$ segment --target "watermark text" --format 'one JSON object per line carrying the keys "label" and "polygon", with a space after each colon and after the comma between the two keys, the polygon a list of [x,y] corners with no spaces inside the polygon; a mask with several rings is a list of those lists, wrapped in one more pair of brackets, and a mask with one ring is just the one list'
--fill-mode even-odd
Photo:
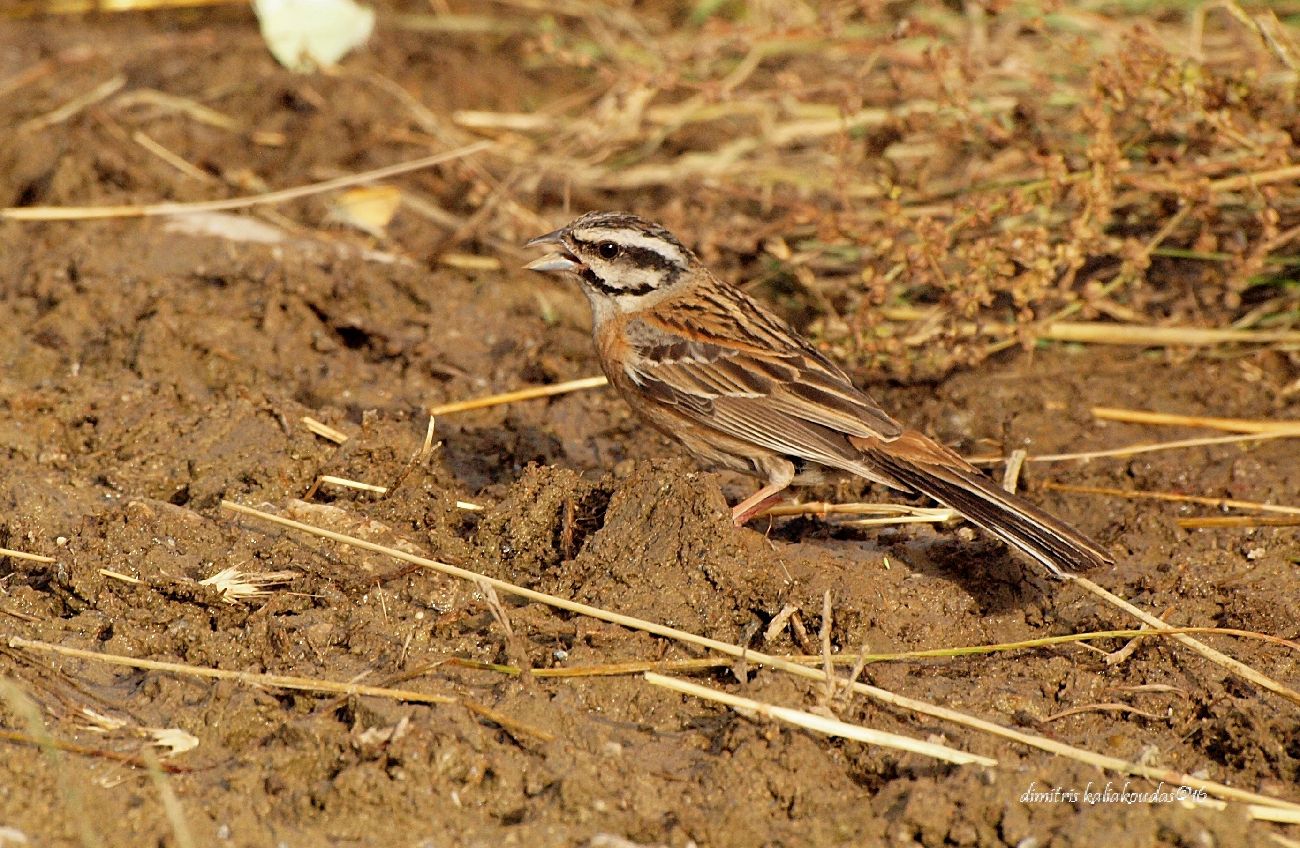
{"label": "watermark text", "polygon": [[1132,789],[1130,781],[1126,781],[1119,787],[1109,780],[1102,786],[1091,781],[1081,790],[1076,787],[1046,786],[1041,787],[1034,780],[1020,797],[1020,801],[1027,804],[1060,803],[1093,805],[1104,804],[1158,804],[1188,801],[1194,802],[1207,800],[1208,795],[1205,790],[1184,785],[1170,787],[1162,781],[1152,789],[1144,791]]}

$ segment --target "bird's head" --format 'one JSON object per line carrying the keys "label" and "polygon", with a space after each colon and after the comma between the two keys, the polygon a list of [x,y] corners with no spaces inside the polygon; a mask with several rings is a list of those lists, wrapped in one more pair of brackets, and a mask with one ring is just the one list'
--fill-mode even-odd
{"label": "bird's head", "polygon": [[699,259],[671,233],[661,226],[631,214],[618,212],[591,212],[580,217],[564,227],[531,240],[525,245],[554,247],[554,251],[524,266],[531,270],[572,275],[581,281],[584,291],[595,306],[612,300],[624,308],[630,308],[643,298],[650,298],[687,278]]}

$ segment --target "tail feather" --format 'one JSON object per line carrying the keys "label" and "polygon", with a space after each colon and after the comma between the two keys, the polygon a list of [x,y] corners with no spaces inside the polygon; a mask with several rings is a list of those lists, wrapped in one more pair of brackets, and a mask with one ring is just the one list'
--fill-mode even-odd
{"label": "tail feather", "polygon": [[865,463],[874,471],[885,474],[907,488],[924,494],[957,511],[969,520],[1043,565],[1054,575],[1063,576],[1065,571],[1084,570],[1113,563],[1113,559],[1101,546],[1067,524],[1022,498],[1005,491],[986,475],[958,459],[956,463],[948,462],[915,461],[889,450],[885,444],[878,442],[864,450]]}

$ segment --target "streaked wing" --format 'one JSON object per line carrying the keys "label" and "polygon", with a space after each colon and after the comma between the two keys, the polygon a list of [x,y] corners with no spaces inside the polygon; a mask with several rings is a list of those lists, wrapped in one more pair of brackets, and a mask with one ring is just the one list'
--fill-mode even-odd
{"label": "streaked wing", "polygon": [[641,313],[625,326],[625,337],[631,348],[624,364],[628,377],[656,402],[672,408],[706,426],[788,456],[801,457],[835,467],[857,467],[861,454],[847,437],[893,440],[903,429],[867,395],[854,387],[845,375],[774,316],[739,291],[703,291]]}

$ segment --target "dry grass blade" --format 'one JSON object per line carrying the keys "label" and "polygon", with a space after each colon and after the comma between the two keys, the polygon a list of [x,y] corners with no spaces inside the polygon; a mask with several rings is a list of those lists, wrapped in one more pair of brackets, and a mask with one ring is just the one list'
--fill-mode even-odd
{"label": "dry grass blade", "polygon": [[[1034,650],[1061,645],[1084,644],[1094,641],[1116,639],[1128,639],[1121,651],[1130,651],[1144,638],[1167,638],[1179,633],[1224,635],[1260,641],[1300,653],[1300,643],[1264,633],[1230,628],[1204,627],[1178,627],[1155,631],[1144,625],[1141,629],[1095,631],[984,645],[962,646],[884,653],[864,653],[854,656],[843,654],[830,655],[829,662],[836,666],[928,659],[951,659],[1022,650]],[[640,660],[596,665],[532,669],[532,676],[539,678],[566,679],[641,674],[648,671],[686,673],[725,667],[732,664],[732,659],[714,658],[680,660]],[[447,660],[448,664],[512,675],[519,675],[522,670],[515,666],[477,661],[458,657]],[[804,665],[823,665],[828,658],[821,654],[776,655],[777,660]],[[787,605],[774,619],[781,628],[798,609],[792,605]]]}
{"label": "dry grass blade", "polygon": [[800,504],[778,504],[761,513],[757,517],[823,516],[830,515],[873,515],[885,517],[850,522],[854,524],[881,524],[927,522],[940,523],[954,518],[956,514],[952,509],[920,507],[900,504],[846,503],[808,502]]}
{"label": "dry grass blade", "polygon": [[501,260],[495,257],[461,253],[444,253],[438,259],[439,263],[447,267],[468,271],[500,271],[503,266]]}
{"label": "dry grass blade", "polygon": [[100,567],[97,571],[100,575],[132,585],[143,585],[144,582],[138,578],[116,571]]}
{"label": "dry grass blade", "polygon": [[48,653],[122,666],[213,679],[230,680],[249,685],[274,687],[302,691],[352,695],[364,695],[418,703],[447,704],[459,703],[457,698],[449,696],[311,678],[245,672],[130,657],[78,649],[37,640],[30,640],[14,636],[8,642],[9,647]]}
{"label": "dry grass blade", "polygon": [[[1215,663],[1227,669],[1248,682],[1275,693],[1296,705],[1300,705],[1300,693],[1245,664],[1216,650],[1186,634],[1178,633],[1173,638]],[[1084,577],[1068,574],[1064,577],[1116,607],[1127,612],[1157,630],[1169,630],[1170,626],[1159,618],[1149,614]]]}
{"label": "dry grass blade", "polygon": [[[810,668],[740,646],[518,586],[465,569],[299,522],[224,500],[221,508],[267,522],[377,553],[473,582],[483,581],[503,592],[565,610],[667,638],[700,646],[736,658],[778,669],[794,675],[821,682],[827,678],[820,668]],[[856,680],[850,684],[853,691],[899,708],[948,721],[1051,753],[1124,774],[1131,774],[1202,789],[1216,797],[1300,811],[1300,804],[1240,789],[1167,769],[1153,767],[1086,750],[1037,735],[1005,726],[938,705],[900,695]]]}
{"label": "dry grass blade", "polygon": [[152,204],[91,207],[11,207],[0,209],[0,220],[42,221],[164,216],[248,208],[252,206],[285,202],[436,166],[481,152],[492,146],[492,142],[480,142],[411,161],[307,185],[242,197],[188,203],[170,202]]}
{"label": "dry grass blade", "polygon": [[1281,182],[1290,182],[1300,179],[1300,165],[1290,165],[1282,167],[1251,173],[1243,174],[1214,181],[1210,185],[1211,190],[1217,192],[1238,190],[1245,188],[1252,188],[1264,185]]}
{"label": "dry grass blade", "polygon": [[[1100,458],[1126,457],[1149,452],[1270,440],[1274,439],[1300,437],[1300,432],[1291,432],[1287,431],[1197,438],[1154,443],[1146,442],[1116,448],[1070,453],[1026,456],[1025,462],[1051,462],[1088,460]],[[991,465],[1003,462],[1004,458],[1000,456],[978,457],[968,459],[973,465]]]}
{"label": "dry grass blade", "polygon": [[1127,345],[1147,347],[1211,346],[1225,344],[1300,344],[1300,331],[1275,331],[1216,329],[1113,324],[1098,322],[1055,322],[1041,331],[1040,338],[1057,341],[1094,344]]}
{"label": "dry grass blade", "polygon": [[165,9],[199,8],[212,6],[245,5],[245,0],[45,0],[40,7],[41,14],[54,15],[138,11]]}
{"label": "dry grass blade", "polygon": [[1011,494],[1016,494],[1018,488],[1023,465],[1028,455],[1025,449],[1014,449],[1008,456],[1002,480],[1002,487]]}
{"label": "dry grass blade", "polygon": [[243,128],[241,123],[233,117],[203,105],[193,100],[153,89],[141,88],[124,93],[116,99],[114,105],[120,108],[129,108],[139,105],[147,105],[163,111],[183,114],[200,123],[227,131],[237,132]]}
{"label": "dry grass blade", "polygon": [[[77,755],[107,760],[136,768],[145,768],[147,764],[139,757],[107,749],[94,748],[50,737],[40,738],[14,731],[0,729],[0,741],[39,747],[48,746],[56,750]],[[189,767],[165,763],[160,768],[169,773],[185,773],[190,771]]]}
{"label": "dry grass blade", "polygon": [[196,180],[210,184],[216,184],[220,182],[215,177],[190,163],[155,140],[142,131],[137,130],[131,136],[133,141],[181,173]]}
{"label": "dry grass blade", "polygon": [[1300,517],[1292,518],[1277,516],[1217,516],[1213,517],[1180,518],[1175,521],[1181,529],[1205,529],[1300,526]]}
{"label": "dry grass blade", "polygon": [[214,679],[231,680],[245,685],[274,687],[309,692],[378,697],[416,703],[459,705],[498,724],[512,733],[549,741],[554,738],[553,734],[514,719],[490,708],[462,698],[391,688],[300,677],[234,671],[179,663],[143,659],[78,649],[37,640],[30,640],[15,636],[8,640],[8,647],[55,654],[114,665]]}
{"label": "dry grass blade", "polygon": [[337,444],[343,444],[350,438],[347,434],[309,416],[304,416],[301,420],[308,430],[314,434],[333,442]]}
{"label": "dry grass blade", "polygon": [[[1124,663],[1137,649],[1139,645],[1141,636],[1130,639],[1119,649],[1103,656],[1106,666],[1114,666]],[[1147,629],[1147,625],[1143,625],[1143,630]]]}
{"label": "dry grass blade", "polygon": [[1202,427],[1240,433],[1271,433],[1287,435],[1300,435],[1300,421],[1245,419],[1172,414],[1159,412],[1098,406],[1091,409],[1092,415],[1098,419],[1131,423],[1179,426]]}
{"label": "dry grass blade", "polygon": [[555,740],[555,735],[549,732],[533,726],[525,724],[497,710],[468,699],[460,698],[458,703],[471,712],[495,723],[515,736],[529,736],[544,742],[549,742]]}
{"label": "dry grass blade", "polygon": [[1113,712],[1134,715],[1158,721],[1167,721],[1172,717],[1168,714],[1162,715],[1143,710],[1124,703],[1097,703],[1071,708],[1054,713],[1040,720],[1044,723],[1052,722],[1069,716],[1100,712]]}
{"label": "dry grass blade", "polygon": [[0,557],[8,557],[41,563],[52,563],[56,562],[55,558],[50,557],[43,555],[33,554],[6,548],[0,547]]}
{"label": "dry grass blade", "polygon": [[18,127],[18,134],[32,132],[66,121],[83,110],[114,95],[126,85],[127,77],[119,74],[105,81],[87,93],[70,101],[52,112],[29,120]]}
{"label": "dry grass blade", "polygon": [[63,761],[59,753],[65,749],[52,737],[47,729],[39,707],[18,685],[6,678],[0,676],[0,700],[19,721],[27,725],[28,737],[39,747],[54,771],[57,785],[66,814],[72,816],[83,846],[99,846],[103,844],[97,831],[92,827],[88,818],[78,813],[86,808],[81,784],[67,779],[63,773]]}
{"label": "dry grass blade", "polygon": [[151,750],[145,749],[141,756],[160,796],[166,818],[171,826],[174,839],[179,848],[195,848],[196,843],[179,799],[162,771],[157,757]]}
{"label": "dry grass blade", "polygon": [[959,765],[997,766],[997,760],[965,752],[948,747],[833,719],[800,710],[765,703],[652,672],[643,675],[649,683],[688,695],[724,704],[747,716],[756,715],[772,718],[828,735],[851,739],[865,743],[914,753]]}
{"label": "dry grass blade", "polygon": [[[1246,814],[1253,820],[1285,824],[1300,824],[1300,811],[1283,810],[1249,804],[1245,806]],[[1274,841],[1285,848],[1300,848],[1300,841],[1286,839],[1277,834],[1271,834]],[[1200,806],[1206,802],[1197,802]]]}
{"label": "dry grass blade", "polygon": [[843,522],[848,526],[863,527],[891,526],[915,523],[943,523],[958,518],[958,513],[948,508],[934,508],[930,514],[921,514],[906,516],[855,519]]}
{"label": "dry grass blade", "polygon": [[436,416],[485,408],[605,386],[608,380],[603,376],[593,376],[545,386],[539,386],[461,401],[452,402],[435,406],[429,409],[429,415]]}
{"label": "dry grass blade", "polygon": [[[1100,321],[1050,321],[1029,327],[1035,339],[1042,341],[1145,347],[1201,347],[1228,344],[1300,344],[1300,331],[1281,330],[1277,331],[1128,324]],[[1018,325],[995,322],[959,322],[954,325],[953,334],[962,337],[1005,337],[1017,333]],[[938,310],[903,306],[883,309],[880,314],[887,320],[897,322],[932,322],[944,317]],[[917,343],[929,342],[930,336],[923,334],[914,338]]]}
{"label": "dry grass blade", "polygon": [[436,447],[434,440],[436,433],[436,416],[430,415],[427,423],[425,435],[420,448],[414,457],[417,462],[422,461],[428,458]]}
{"label": "dry grass blade", "polygon": [[1130,499],[1146,499],[1195,504],[1224,508],[1245,509],[1293,515],[1300,515],[1300,507],[1205,496],[1188,495],[1177,493],[1098,487],[1059,483],[1048,480],[1042,484],[1044,489],[1066,492],[1097,495]]}
{"label": "dry grass blade", "polygon": [[389,490],[385,486],[358,481],[333,475],[319,475],[304,495],[302,500],[309,500],[323,485],[331,485],[379,494],[386,494]]}

